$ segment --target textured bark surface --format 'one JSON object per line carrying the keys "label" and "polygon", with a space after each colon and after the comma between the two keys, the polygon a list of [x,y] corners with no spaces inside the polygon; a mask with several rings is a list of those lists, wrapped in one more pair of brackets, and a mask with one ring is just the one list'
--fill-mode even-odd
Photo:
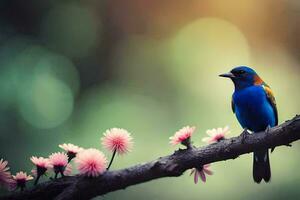
{"label": "textured bark surface", "polygon": [[49,199],[66,200],[81,200],[88,199],[114,191],[124,189],[129,186],[146,182],[155,179],[166,177],[176,177],[181,175],[188,169],[210,163],[236,158],[240,155],[252,152],[255,150],[270,148],[282,145],[288,145],[296,140],[300,139],[300,115],[296,117],[266,131],[254,134],[249,134],[245,131],[239,136],[224,140],[207,146],[176,151],[171,155],[161,157],[156,160],[124,169],[113,171],[108,171],[96,178],[88,178],[80,176],[66,177],[56,180],[42,183],[32,189],[23,192],[15,193],[0,198],[1,200],[14,199],[41,199],[45,200]]}

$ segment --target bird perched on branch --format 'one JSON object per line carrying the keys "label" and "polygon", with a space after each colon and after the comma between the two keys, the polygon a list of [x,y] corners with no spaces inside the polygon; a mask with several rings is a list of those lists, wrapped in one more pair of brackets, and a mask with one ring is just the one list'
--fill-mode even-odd
{"label": "bird perched on branch", "polygon": [[[240,66],[233,69],[228,73],[222,74],[219,76],[229,78],[234,82],[235,90],[232,96],[232,109],[236,116],[241,126],[245,129],[255,132],[265,131],[267,128],[275,126],[278,124],[278,114],[275,99],[272,91],[268,85],[262,80],[254,70],[248,67],[244,66]],[[256,183],[260,183],[263,178],[265,182],[269,182],[271,177],[271,172],[269,160],[269,156],[268,149],[263,149],[254,152],[253,161],[253,178]]]}

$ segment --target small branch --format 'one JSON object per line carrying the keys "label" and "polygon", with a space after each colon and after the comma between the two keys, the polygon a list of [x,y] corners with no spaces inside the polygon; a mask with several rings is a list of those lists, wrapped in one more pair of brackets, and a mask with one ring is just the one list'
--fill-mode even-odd
{"label": "small branch", "polygon": [[288,145],[293,142],[300,139],[300,115],[276,127],[271,128],[267,133],[263,132],[252,134],[245,134],[218,142],[204,147],[196,148],[191,148],[184,150],[178,150],[172,154],[144,164],[139,164],[135,166],[120,170],[112,171],[107,171],[98,178],[89,178],[80,176],[66,177],[40,184],[30,190],[13,194],[0,198],[2,200],[14,199],[18,200],[31,199],[50,199],[65,200],[88,199],[114,191],[124,189],[129,186],[146,182],[152,180],[165,177],[176,177],[181,175],[188,169],[201,165],[230,159],[234,159],[243,154],[249,153],[259,149],[270,148],[283,145]]}

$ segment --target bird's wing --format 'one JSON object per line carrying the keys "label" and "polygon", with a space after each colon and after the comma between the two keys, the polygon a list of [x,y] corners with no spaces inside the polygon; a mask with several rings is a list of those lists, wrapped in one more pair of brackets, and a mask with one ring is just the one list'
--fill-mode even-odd
{"label": "bird's wing", "polygon": [[231,105],[231,107],[234,114],[235,112],[235,107],[233,98],[232,96]]}
{"label": "bird's wing", "polygon": [[266,83],[263,83],[262,86],[264,90],[266,93],[267,98],[271,105],[275,114],[275,125],[278,125],[278,113],[276,103],[275,98],[271,89]]}

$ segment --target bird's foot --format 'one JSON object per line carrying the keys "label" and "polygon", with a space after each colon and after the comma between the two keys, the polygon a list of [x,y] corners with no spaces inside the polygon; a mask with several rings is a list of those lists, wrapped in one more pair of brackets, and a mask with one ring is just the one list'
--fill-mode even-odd
{"label": "bird's foot", "polygon": [[272,126],[268,125],[265,131],[268,135],[270,133],[271,127]]}
{"label": "bird's foot", "polygon": [[246,139],[247,135],[249,135],[249,133],[246,127],[241,134],[240,137],[241,135],[241,140],[242,144],[244,144]]}

